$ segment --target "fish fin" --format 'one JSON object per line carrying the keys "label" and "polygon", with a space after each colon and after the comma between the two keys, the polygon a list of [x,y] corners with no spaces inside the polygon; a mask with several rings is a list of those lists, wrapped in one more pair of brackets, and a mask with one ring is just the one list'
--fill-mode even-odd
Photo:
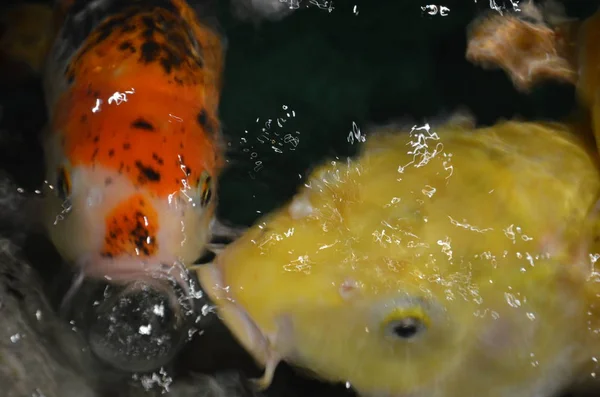
{"label": "fish fin", "polygon": [[60,303],[59,310],[59,316],[66,319],[69,315],[69,311],[76,295],[82,286],[85,278],[84,271],[79,269],[75,274],[72,282],[69,288],[62,299]]}
{"label": "fish fin", "polygon": [[303,367],[293,367],[294,372],[306,378],[312,379],[321,382],[327,382],[327,379],[310,369]]}
{"label": "fish fin", "polygon": [[433,133],[438,129],[442,128],[444,129],[453,128],[465,130],[474,130],[477,126],[477,119],[469,108],[464,105],[460,105],[452,110],[444,110],[431,117],[425,117],[417,119],[409,116],[393,119],[386,123],[377,125],[373,124],[369,125],[365,128],[367,139],[362,143],[361,152],[364,154],[381,150],[388,147],[390,138],[395,140],[394,136],[400,133],[407,135],[418,129],[426,128]]}
{"label": "fish fin", "polygon": [[471,110],[465,105],[460,105],[450,110],[446,109],[441,111],[434,116],[424,117],[418,119],[410,116],[406,116],[393,119],[381,124],[370,124],[366,126],[367,135],[378,135],[387,131],[404,131],[408,133],[413,127],[419,127],[429,123],[432,128],[443,126],[455,126],[473,130],[477,125],[477,121],[475,116]]}
{"label": "fish fin", "polygon": [[[228,244],[223,244],[215,243],[213,244],[208,244],[207,247],[207,253],[206,253],[202,256],[202,260],[203,259],[209,256],[207,255],[212,255],[213,258],[208,257],[208,260],[212,260],[216,256],[220,255]],[[202,263],[207,263],[205,259]]]}
{"label": "fish fin", "polygon": [[258,378],[251,379],[250,382],[260,391],[264,391],[269,388],[273,381],[275,372],[278,365],[281,360],[275,356],[271,356],[266,362],[264,372],[262,376]]}
{"label": "fish fin", "polygon": [[582,224],[571,227],[564,225],[553,233],[545,235],[541,240],[542,250],[551,256],[556,258],[569,265],[560,267],[564,270],[564,279],[573,281],[575,286],[580,286],[583,280],[588,280],[596,274],[595,264],[600,253],[600,245],[598,244],[600,233],[600,197],[591,206]]}
{"label": "fish fin", "polygon": [[577,29],[571,29],[576,26],[565,17],[560,17],[560,12],[551,6],[543,8],[530,2],[523,6],[524,11],[521,16],[514,12],[503,15],[487,13],[473,21],[468,28],[466,58],[469,61],[484,68],[501,68],[511,79],[515,87],[522,92],[528,92],[542,80],[558,80],[576,85],[578,74],[577,63],[573,55]]}
{"label": "fish fin", "polygon": [[225,248],[226,246],[230,244],[242,235],[247,229],[247,227],[235,227],[224,224],[215,217],[212,221],[210,226],[211,234],[211,238],[206,246],[206,250],[200,259],[200,263],[206,263],[214,258],[215,255],[219,255]]}
{"label": "fish fin", "polygon": [[227,239],[234,240],[240,237],[248,228],[245,226],[237,226],[229,225],[225,223],[214,217],[211,222],[210,229],[212,237],[211,241],[215,241],[221,239]]}
{"label": "fish fin", "polygon": [[460,105],[450,112],[446,111],[442,112],[437,116],[428,120],[430,124],[437,126],[454,126],[463,128],[468,129],[472,129],[476,128],[477,124],[476,117],[470,109],[464,105]]}

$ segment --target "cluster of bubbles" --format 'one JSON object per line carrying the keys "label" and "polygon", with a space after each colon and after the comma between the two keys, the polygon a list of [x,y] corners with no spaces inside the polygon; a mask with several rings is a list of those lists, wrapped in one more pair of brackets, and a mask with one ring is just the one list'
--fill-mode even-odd
{"label": "cluster of bubbles", "polygon": [[259,127],[258,131],[252,134],[247,130],[243,131],[246,136],[255,136],[252,138],[243,137],[239,139],[242,147],[242,152],[248,154],[254,166],[248,173],[252,179],[256,178],[257,173],[264,169],[264,161],[260,158],[258,146],[268,146],[274,153],[282,154],[286,151],[295,151],[300,142],[300,131],[289,129],[284,125],[296,117],[296,112],[287,105],[282,105],[281,112],[277,117],[264,119],[259,117],[254,121]]}

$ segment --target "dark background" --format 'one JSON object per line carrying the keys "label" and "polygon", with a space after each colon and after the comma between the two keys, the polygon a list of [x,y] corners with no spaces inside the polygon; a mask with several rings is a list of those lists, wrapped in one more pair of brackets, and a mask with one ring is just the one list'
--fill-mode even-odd
{"label": "dark background", "polygon": [[[490,12],[489,0],[438,0],[451,10],[447,17],[425,15],[420,8],[434,1],[400,0],[337,0],[331,12],[317,7],[303,8],[279,22],[250,23],[234,19],[230,13],[228,1],[220,1],[214,10],[228,42],[221,114],[228,151],[229,166],[220,182],[219,212],[222,219],[247,225],[289,199],[310,169],[326,157],[353,155],[358,145],[347,140],[354,124],[364,132],[371,126],[387,122],[412,120],[417,124],[446,115],[461,107],[468,109],[482,125],[491,124],[502,118],[521,117],[525,119],[561,119],[575,107],[573,87],[554,83],[541,85],[528,95],[518,93],[503,71],[482,69],[465,61],[466,27],[482,12]],[[46,121],[40,81],[35,77],[15,79],[5,74],[0,79],[0,169],[5,169],[26,192],[38,188],[43,180],[42,153],[36,137]],[[250,367],[250,360],[230,339],[220,324],[213,324],[203,337],[195,338],[177,360],[180,371],[210,371],[239,366]],[[269,394],[276,396],[332,395],[332,390],[318,383],[294,376],[289,368],[282,366]],[[568,16],[584,18],[592,14],[600,3],[594,0],[564,0]],[[40,255],[51,255],[51,248],[37,245]],[[40,271],[47,276],[55,270],[46,266]],[[511,5],[508,1],[496,1],[502,5]],[[3,1],[1,7],[16,3]]]}

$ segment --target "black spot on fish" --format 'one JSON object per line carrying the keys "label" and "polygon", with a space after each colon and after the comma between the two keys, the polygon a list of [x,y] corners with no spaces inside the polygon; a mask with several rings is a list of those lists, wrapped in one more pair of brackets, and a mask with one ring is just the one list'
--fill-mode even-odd
{"label": "black spot on fish", "polygon": [[160,173],[151,167],[143,165],[138,159],[135,163],[136,166],[140,172],[139,176],[138,181],[142,184],[146,182],[156,182],[160,181],[161,177]]}
{"label": "black spot on fish", "polygon": [[93,42],[94,46],[100,44],[113,34],[117,29],[123,26],[129,17],[133,16],[132,14],[126,15],[122,15],[111,17],[103,22],[99,27],[97,31],[98,33]]}
{"label": "black spot on fish", "polygon": [[149,122],[142,118],[138,118],[131,124],[132,128],[139,129],[147,130],[148,131],[154,131],[154,126]]}
{"label": "black spot on fish", "polygon": [[151,63],[155,61],[158,57],[160,53],[160,46],[156,41],[150,40],[141,45],[141,53],[140,60],[145,63]]}
{"label": "black spot on fish", "polygon": [[130,41],[124,41],[119,45],[119,49],[123,51],[127,51],[127,50],[133,53],[137,50],[135,48],[133,45]]}
{"label": "black spot on fish", "polygon": [[204,129],[209,136],[213,137],[215,133],[215,130],[213,125],[208,119],[208,117],[205,109],[203,109],[198,113],[197,117],[197,121],[200,126]]}
{"label": "black spot on fish", "polygon": [[[209,175],[206,180],[206,185],[203,189],[200,204],[204,207],[209,204],[212,198],[211,179]],[[199,184],[199,181],[196,183]]]}
{"label": "black spot on fish", "polygon": [[175,51],[168,46],[163,45],[162,47],[163,53],[163,57],[161,57],[160,62],[166,74],[170,74],[173,69],[180,69],[182,62],[182,55],[183,57],[186,51],[176,50]]}
{"label": "black spot on fish", "polygon": [[166,74],[170,74],[172,70],[172,64],[168,62],[165,58],[161,58],[160,63],[163,68],[163,69]]}
{"label": "black spot on fish", "polygon": [[110,149],[108,152],[109,157],[113,158],[111,157],[113,157],[115,153],[114,149]]}
{"label": "black spot on fish", "polygon": [[162,158],[158,156],[158,154],[157,153],[153,153],[152,156],[155,161],[160,165],[164,165],[164,162]]}
{"label": "black spot on fish", "polygon": [[199,124],[203,127],[205,127],[207,120],[207,116],[206,111],[207,110],[203,109],[198,113],[197,118],[197,120]]}
{"label": "black spot on fish", "polygon": [[184,36],[182,36],[179,32],[175,31],[169,31],[167,34],[167,41],[173,49],[180,53],[184,53],[189,52],[189,47],[188,49],[189,44],[186,40]]}
{"label": "black spot on fish", "polygon": [[146,16],[142,18],[142,22],[145,28],[144,33],[143,31],[142,36],[146,39],[151,39],[154,33],[157,29],[157,26],[154,19],[150,16]]}
{"label": "black spot on fish", "polygon": [[135,227],[132,229],[130,234],[131,240],[136,248],[146,256],[150,256],[150,246],[155,244],[154,240],[150,234],[148,229],[145,225],[144,214],[138,211],[135,215]]}
{"label": "black spot on fish", "polygon": [[92,90],[91,85],[87,87],[86,95],[97,99],[100,97],[100,92],[95,90]]}
{"label": "black spot on fish", "polygon": [[68,84],[72,84],[73,83],[75,78],[75,74],[73,70],[69,70],[66,74],[67,82]]}
{"label": "black spot on fish", "polygon": [[131,147],[130,143],[124,143],[123,145],[123,149],[125,150],[129,150]]}
{"label": "black spot on fish", "polygon": [[112,184],[113,182],[112,178],[111,177],[107,177],[105,180],[105,186],[108,186]]}
{"label": "black spot on fish", "polygon": [[[158,8],[166,11],[176,17],[180,17],[178,9],[170,0],[152,0],[134,1],[112,0],[93,1],[85,0],[72,0],[65,12],[65,18],[61,23],[62,27],[57,38],[62,44],[60,49],[51,55],[55,62],[66,66],[71,60],[71,56],[78,51],[77,61],[98,44],[102,42],[112,35],[122,32],[131,32],[137,28],[131,19],[145,12],[151,12]],[[74,71],[64,68],[68,83],[74,82]]]}

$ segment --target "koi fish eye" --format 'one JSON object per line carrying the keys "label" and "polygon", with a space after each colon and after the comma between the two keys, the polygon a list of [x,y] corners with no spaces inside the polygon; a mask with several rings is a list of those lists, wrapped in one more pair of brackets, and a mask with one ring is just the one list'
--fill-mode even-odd
{"label": "koi fish eye", "polygon": [[387,334],[395,338],[404,339],[410,339],[417,336],[426,329],[425,325],[420,319],[413,317],[407,317],[407,318],[391,322],[387,326]]}
{"label": "koi fish eye", "polygon": [[201,207],[206,207],[210,202],[212,198],[212,178],[207,171],[204,171],[200,178],[199,177],[197,185],[198,191],[198,195],[200,199],[200,203]]}
{"label": "koi fish eye", "polygon": [[66,200],[70,196],[71,192],[71,177],[69,172],[65,166],[59,166],[57,174],[56,187],[59,198]]}
{"label": "koi fish eye", "polygon": [[383,326],[386,337],[394,339],[409,340],[414,338],[420,335],[427,330],[429,319],[424,311],[420,308],[402,309],[398,308],[388,315],[384,321]]}

